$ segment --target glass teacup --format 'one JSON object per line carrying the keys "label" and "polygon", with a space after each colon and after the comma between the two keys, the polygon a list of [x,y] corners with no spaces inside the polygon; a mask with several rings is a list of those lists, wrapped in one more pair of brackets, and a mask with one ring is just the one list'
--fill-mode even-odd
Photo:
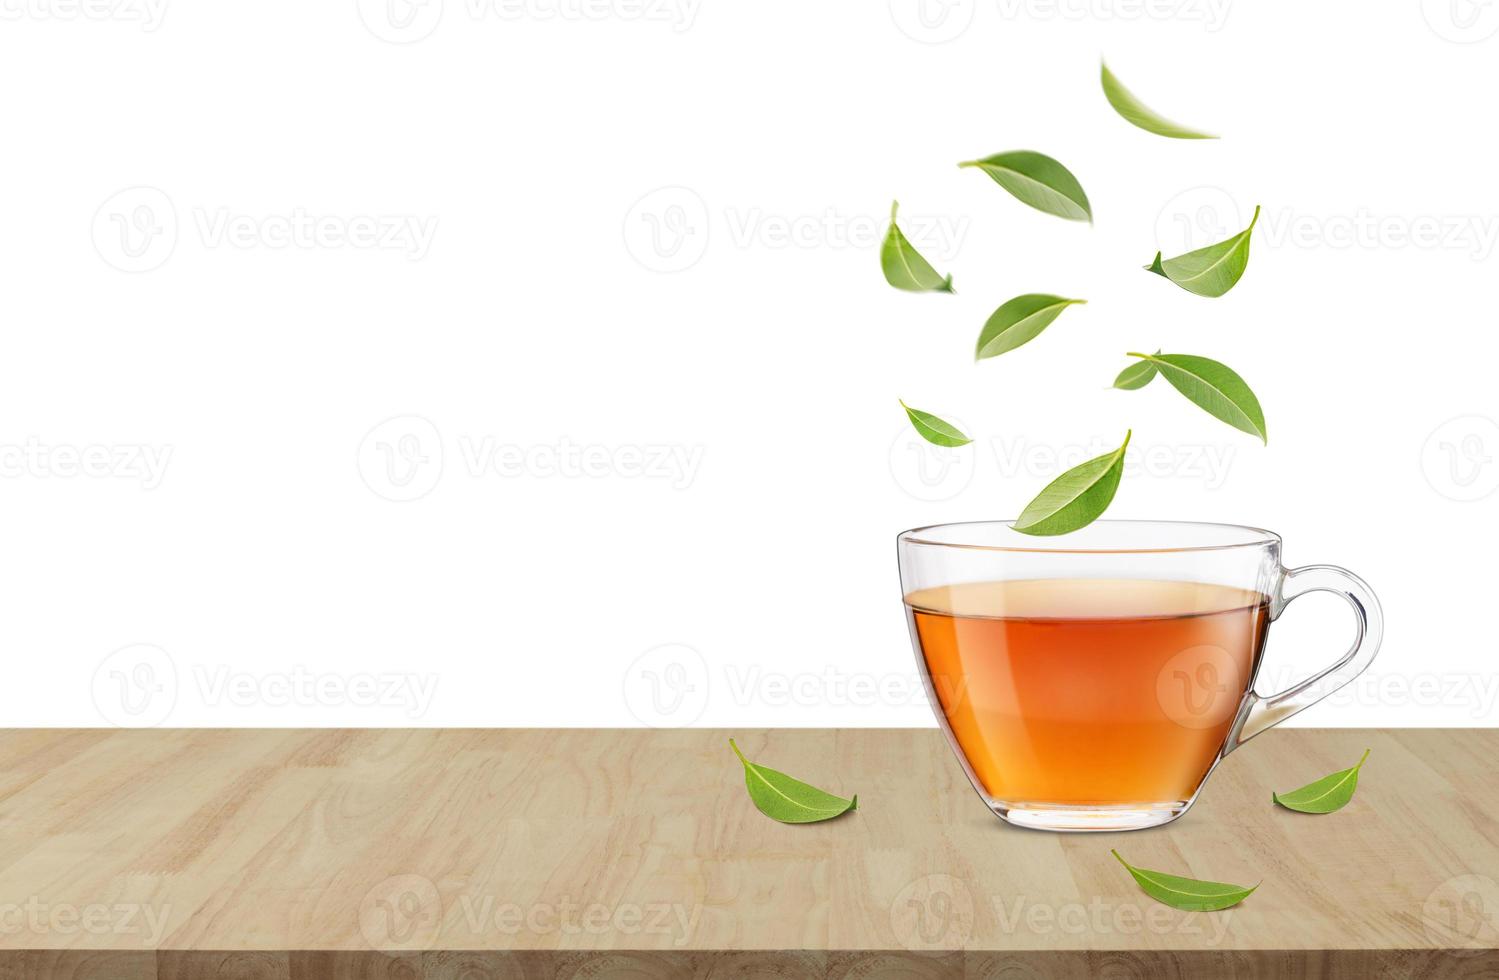
{"label": "glass teacup", "polygon": [[[1362,579],[1336,566],[1281,567],[1279,536],[1251,527],[1180,522],[1100,521],[1060,538],[1021,535],[1004,522],[952,524],[907,530],[898,537],[901,583],[915,650],[938,720],[976,790],[994,812],[1009,823],[1040,829],[1118,831],[1161,825],[1187,812],[1216,763],[1245,741],[1350,682],[1371,662],[1381,642],[1382,618],[1377,598]],[[1268,629],[1290,600],[1312,590],[1341,594],[1356,611],[1357,637],[1348,652],[1323,671],[1272,697],[1254,692]]]}

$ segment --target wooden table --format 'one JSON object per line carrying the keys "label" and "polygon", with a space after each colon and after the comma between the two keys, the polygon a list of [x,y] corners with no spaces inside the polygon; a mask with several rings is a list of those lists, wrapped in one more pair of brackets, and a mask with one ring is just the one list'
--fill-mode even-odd
{"label": "wooden table", "polygon": [[[1230,757],[1214,775],[1193,812],[1171,826],[1132,834],[1056,835],[1006,827],[978,801],[936,730],[745,730],[732,733],[750,758],[860,799],[857,812],[821,825],[783,826],[755,811],[723,730],[15,730],[0,732],[0,979],[442,977],[450,980],[687,977],[991,978],[1496,977],[1499,962],[1499,730],[1273,731]],[[1239,908],[1212,914],[1179,913],[1146,898],[1108,852],[1114,846],[1138,866],[1261,887]],[[1372,747],[1355,800],[1340,813],[1310,817],[1272,807],[1270,795],[1353,763]]]}

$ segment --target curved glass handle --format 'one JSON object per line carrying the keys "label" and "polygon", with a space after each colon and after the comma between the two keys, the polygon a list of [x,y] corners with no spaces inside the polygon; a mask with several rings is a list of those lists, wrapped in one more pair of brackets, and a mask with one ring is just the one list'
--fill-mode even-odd
{"label": "curved glass handle", "polygon": [[1383,629],[1382,610],[1376,597],[1366,582],[1347,570],[1331,565],[1314,565],[1290,570],[1284,574],[1269,611],[1270,620],[1277,620],[1290,600],[1310,592],[1322,591],[1334,593],[1344,598],[1354,609],[1357,630],[1353,644],[1341,658],[1327,668],[1286,690],[1269,697],[1260,697],[1251,687],[1229,734],[1224,750],[1225,755],[1251,738],[1306,708],[1351,682],[1370,664],[1381,644]]}

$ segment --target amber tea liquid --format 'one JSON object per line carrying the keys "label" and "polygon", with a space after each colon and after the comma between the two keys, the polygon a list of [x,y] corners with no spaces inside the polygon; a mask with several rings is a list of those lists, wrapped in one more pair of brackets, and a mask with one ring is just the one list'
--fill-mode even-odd
{"label": "amber tea liquid", "polygon": [[971,583],[920,590],[905,596],[912,629],[943,716],[975,777],[991,797],[1013,807],[1035,802],[1089,807],[1188,802],[1216,761],[1259,661],[1268,623],[1268,599],[1258,592],[1203,583],[1122,579],[1053,579]]}

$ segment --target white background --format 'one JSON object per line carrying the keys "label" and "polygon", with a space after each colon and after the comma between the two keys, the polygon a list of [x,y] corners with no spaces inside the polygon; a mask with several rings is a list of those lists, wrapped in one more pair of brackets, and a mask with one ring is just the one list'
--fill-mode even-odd
{"label": "white background", "polygon": [[[1343,563],[1373,583],[1389,616],[1386,646],[1359,689],[1296,719],[1311,725],[1489,725],[1499,720],[1493,617],[1499,442],[1493,290],[1499,243],[1492,94],[1499,88],[1499,6],[1456,1],[1309,4],[1182,0],[1009,0],[956,4],[534,0],[221,4],[158,0],[0,0],[0,117],[7,144],[0,250],[5,299],[0,372],[0,579],[8,670],[0,701],[4,725],[927,725],[899,602],[893,538],[901,528],[947,520],[1012,517],[1059,469],[1114,446],[1131,426],[1138,455],[1110,515],[1243,522],[1282,532],[1288,563]],[[1266,408],[1269,448],[1199,413],[1163,384],[1133,393],[1108,390],[1127,350],[1160,348],[1223,359],[1250,381]],[[1093,228],[1031,211],[958,161],[1018,147],[1051,153],[1078,174],[1095,207]],[[1152,254],[1209,244],[1242,227],[1263,204],[1247,275],[1226,298],[1201,300],[1141,271]],[[1025,349],[975,366],[972,343],[992,308],[1023,291],[1087,297]],[[1340,653],[1351,626],[1336,599],[1303,599],[1272,633],[1275,663],[1313,665]],[[876,248],[893,197],[917,246],[956,282],[956,296],[899,294],[880,279]],[[1107,107],[1096,80],[1100,55],[1147,104],[1226,137],[1218,142],[1167,141],[1128,126]],[[978,441],[954,457],[921,456],[896,398],[956,420]]]}

